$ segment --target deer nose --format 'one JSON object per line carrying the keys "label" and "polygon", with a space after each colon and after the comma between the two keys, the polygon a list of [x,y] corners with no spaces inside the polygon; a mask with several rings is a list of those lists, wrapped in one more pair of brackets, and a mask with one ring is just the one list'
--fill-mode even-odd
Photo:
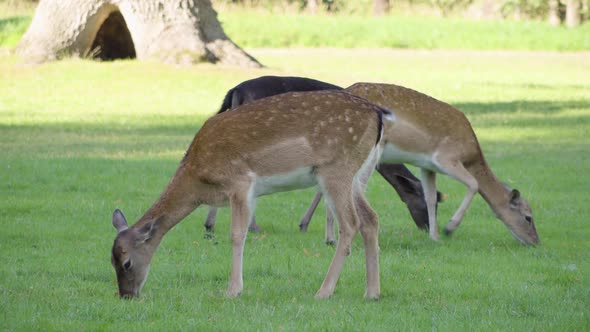
{"label": "deer nose", "polygon": [[535,245],[540,243],[540,240],[534,224],[535,223],[531,223],[531,228],[529,232],[529,234],[533,240],[533,244],[535,244]]}

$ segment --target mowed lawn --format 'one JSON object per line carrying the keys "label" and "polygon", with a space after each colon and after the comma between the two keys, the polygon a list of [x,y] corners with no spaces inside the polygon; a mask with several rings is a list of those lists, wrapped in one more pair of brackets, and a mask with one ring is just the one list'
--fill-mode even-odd
{"label": "mowed lawn", "polygon": [[[21,65],[15,57],[0,55],[0,312],[0,330],[144,331],[148,330],[289,331],[326,330],[395,330],[582,331],[590,328],[590,195],[590,55],[586,53],[473,52],[306,49],[276,50],[254,49],[249,51],[268,67],[259,70],[207,65],[177,67],[148,62],[120,61],[110,63],[70,60],[36,66]],[[314,190],[278,194],[258,199],[257,220],[265,232],[248,236],[244,262],[244,293],[236,300],[225,297],[230,269],[229,210],[221,210],[214,239],[204,237],[205,208],[198,209],[166,236],[152,262],[151,273],[139,300],[123,301],[116,296],[116,278],[110,263],[110,249],[116,232],[110,221],[114,208],[122,209],[131,223],[138,219],[157,197],[168,182],[193,137],[207,117],[216,112],[227,89],[246,79],[268,74],[308,76],[346,86],[358,81],[389,82],[411,87],[459,107],[471,120],[491,168],[506,184],[519,189],[531,204],[542,244],[533,248],[520,245],[477,195],[457,233],[436,243],[416,228],[396,194],[377,174],[372,177],[367,195],[380,217],[381,301],[364,301],[365,274],[363,247],[358,236],[331,300],[314,301],[335,249],[323,243],[323,211],[318,210],[308,233],[300,233],[297,226]],[[438,211],[440,228],[450,217],[466,192],[464,187],[440,175],[438,188],[449,195]]]}

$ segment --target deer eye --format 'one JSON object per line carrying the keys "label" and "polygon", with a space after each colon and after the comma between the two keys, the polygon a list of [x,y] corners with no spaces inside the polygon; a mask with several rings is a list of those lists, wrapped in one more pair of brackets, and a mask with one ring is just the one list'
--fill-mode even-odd
{"label": "deer eye", "polygon": [[127,271],[130,269],[132,264],[131,265],[131,260],[127,260],[125,263],[124,261],[123,268],[126,272]]}
{"label": "deer eye", "polygon": [[531,216],[525,216],[525,220],[529,223],[532,223],[533,219]]}

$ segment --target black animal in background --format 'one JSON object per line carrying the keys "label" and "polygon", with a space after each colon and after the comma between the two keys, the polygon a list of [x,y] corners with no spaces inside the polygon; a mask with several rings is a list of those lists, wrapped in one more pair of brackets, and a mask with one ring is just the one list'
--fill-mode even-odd
{"label": "black animal in background", "polygon": [[[299,92],[321,90],[340,90],[344,88],[328,83],[308,78],[296,77],[263,76],[250,80],[244,81],[228,91],[225,96],[218,114],[230,110],[238,106],[260,99],[288,92]],[[407,207],[417,227],[424,230],[428,230],[428,217],[426,204],[421,183],[403,164],[380,164],[377,168],[378,172],[391,184]],[[300,221],[300,231],[306,231],[312,216],[321,198],[321,193],[317,193],[310,207]],[[217,212],[217,208],[210,206],[205,226],[208,231],[213,231]],[[250,225],[250,231],[261,231],[254,218]],[[438,201],[442,200],[439,192]]]}

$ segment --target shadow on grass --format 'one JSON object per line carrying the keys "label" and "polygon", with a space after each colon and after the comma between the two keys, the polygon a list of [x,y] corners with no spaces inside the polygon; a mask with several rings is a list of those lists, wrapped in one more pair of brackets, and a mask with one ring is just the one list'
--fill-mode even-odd
{"label": "shadow on grass", "polygon": [[518,100],[507,102],[502,102],[486,103],[476,102],[454,103],[453,106],[468,114],[504,113],[530,112],[551,115],[566,110],[577,110],[586,109],[590,110],[590,98],[586,100],[582,99],[577,100],[559,101],[550,101],[552,100],[540,101]]}
{"label": "shadow on grass", "polygon": [[1,31],[8,25],[13,25],[21,23],[30,21],[32,17],[26,16],[11,16],[13,17],[0,18],[0,31]]}
{"label": "shadow on grass", "polygon": [[[73,157],[90,156],[104,157],[129,152],[137,156],[152,158],[163,152],[168,153],[186,149],[204,121],[190,116],[163,116],[157,119],[145,118],[129,118],[123,123],[101,122],[89,123],[77,122],[13,125],[0,124],[0,129],[4,134],[0,142],[5,148],[6,157],[19,158],[24,154],[48,157],[66,155]],[[525,128],[558,134],[564,139],[578,137],[581,132],[580,128],[590,124],[590,100],[581,100],[563,101],[536,101],[518,100],[507,102],[481,103],[475,102],[458,103],[454,105],[465,112],[473,121],[473,126],[479,129],[492,128]],[[227,133],[219,132],[220,137]],[[579,111],[573,113],[564,111]]]}
{"label": "shadow on grass", "polygon": [[[556,90],[556,85],[549,84],[527,83],[504,83],[486,82],[485,85],[487,86],[498,87],[507,89],[522,88],[538,90]],[[558,89],[567,90],[578,90],[587,91],[589,87],[588,85],[576,84],[559,84]]]}
{"label": "shadow on grass", "polygon": [[19,40],[24,33],[31,21],[31,17],[27,16],[12,16],[14,17],[0,18],[0,46],[1,46],[10,40]]}

